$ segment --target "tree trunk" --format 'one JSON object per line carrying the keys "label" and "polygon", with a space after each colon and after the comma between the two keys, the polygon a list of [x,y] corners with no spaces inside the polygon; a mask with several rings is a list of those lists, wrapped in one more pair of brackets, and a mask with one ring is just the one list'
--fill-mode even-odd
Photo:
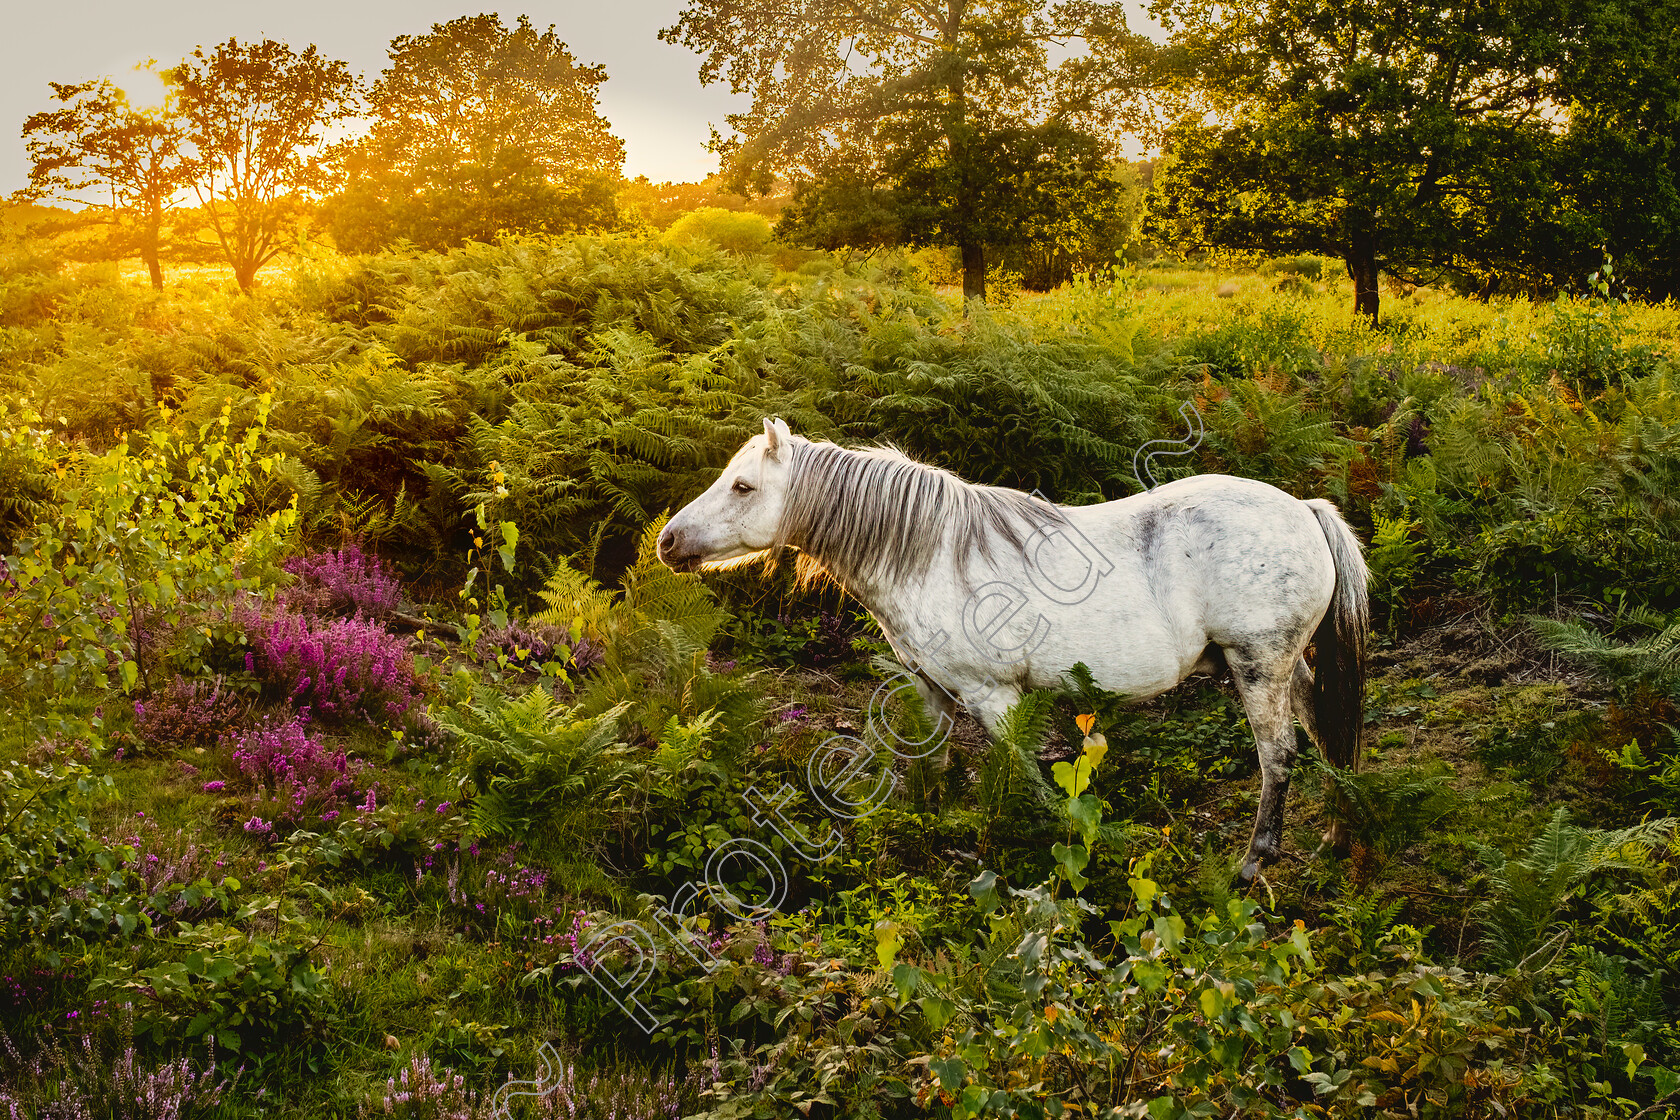
{"label": "tree trunk", "polygon": [[152,289],[162,291],[164,286],[160,258],[160,239],[161,213],[154,207],[147,216],[141,247],[141,257],[148,270]]}
{"label": "tree trunk", "polygon": [[1350,239],[1345,259],[1347,270],[1355,290],[1355,317],[1368,317],[1370,328],[1378,327],[1379,307],[1378,274],[1374,241],[1367,230],[1356,227]]}
{"label": "tree trunk", "polygon": [[986,295],[984,245],[974,241],[966,240],[961,246],[963,273],[963,289],[965,306],[969,300],[977,299],[984,302]]}
{"label": "tree trunk", "polygon": [[[958,175],[956,195],[952,202],[955,213],[955,233],[961,255],[963,274],[964,314],[972,300],[985,301],[985,258],[983,242],[976,235],[974,206],[975,190],[972,175],[969,127],[966,120],[966,68],[954,67],[947,78],[949,105],[945,129],[948,159]],[[962,21],[966,11],[967,0],[946,0],[946,22],[941,35],[945,49],[955,55],[959,49]]]}

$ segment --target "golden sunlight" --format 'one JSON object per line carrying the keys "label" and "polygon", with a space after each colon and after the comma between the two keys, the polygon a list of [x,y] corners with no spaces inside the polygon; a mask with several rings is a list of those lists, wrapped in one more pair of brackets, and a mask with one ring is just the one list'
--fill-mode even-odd
{"label": "golden sunlight", "polygon": [[132,108],[140,110],[162,109],[166,100],[167,88],[159,72],[151,67],[156,64],[148,62],[137,64],[125,77],[113,77],[113,81],[123,92]]}

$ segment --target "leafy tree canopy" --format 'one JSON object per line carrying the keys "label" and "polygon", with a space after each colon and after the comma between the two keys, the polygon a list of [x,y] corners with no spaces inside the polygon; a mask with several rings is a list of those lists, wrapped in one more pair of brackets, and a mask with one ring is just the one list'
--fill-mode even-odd
{"label": "leafy tree canopy", "polygon": [[448,248],[468,239],[489,240],[502,231],[562,232],[612,223],[617,217],[612,194],[623,160],[623,145],[597,111],[596,98],[606,70],[580,64],[551,28],[539,34],[523,15],[511,30],[494,14],[481,14],[434,25],[427,35],[397,37],[388,51],[391,64],[370,90],[371,131],[343,152],[349,183],[333,207],[332,232],[344,249],[369,250],[401,237],[426,248]]}
{"label": "leafy tree canopy", "polygon": [[194,163],[183,150],[184,135],[179,121],[163,107],[151,109],[133,107],[126,93],[107,78],[76,83],[49,83],[55,98],[63,107],[29,116],[22,127],[31,166],[29,186],[17,193],[20,201],[32,201],[53,197],[74,199],[95,188],[108,192],[112,217],[132,216],[140,226],[133,245],[122,245],[123,250],[137,250],[148,269],[153,287],[161,290],[163,281],[159,252],[161,218],[193,176]]}
{"label": "leafy tree canopy", "polygon": [[984,297],[985,248],[1045,238],[1047,215],[1096,209],[1115,185],[1103,136],[1079,125],[1059,94],[1059,79],[1074,72],[1050,61],[1050,47],[1080,33],[1079,22],[1100,14],[1111,28],[1125,26],[1118,3],[1051,6],[1040,0],[815,0],[792,7],[766,0],[691,0],[676,24],[660,34],[703,53],[702,83],[720,80],[753,97],[751,109],[726,119],[736,135],[712,139],[730,185],[764,192],[778,176],[792,180],[795,194],[780,232],[818,245],[955,244],[961,248],[966,297]]}
{"label": "leafy tree canopy", "polygon": [[1599,246],[1616,258],[1620,275],[1635,293],[1654,299],[1680,297],[1680,32],[1680,0],[1603,0],[1584,12],[1585,31],[1560,70],[1559,80],[1570,102],[1569,126],[1556,176],[1571,203],[1564,216],[1563,240],[1577,254],[1576,274],[1597,263]]}
{"label": "leafy tree canopy", "polygon": [[231,38],[208,53],[202,48],[165,75],[174,88],[186,135],[196,153],[193,186],[242,292],[251,290],[257,270],[285,249],[304,215],[306,195],[321,188],[325,180],[318,156],[328,128],[353,114],[357,82],[343,61],[329,60],[312,44],[300,53],[273,39],[245,45]]}
{"label": "leafy tree canopy", "polygon": [[434,25],[428,35],[396,37],[389,49],[390,65],[370,89],[369,102],[374,122],[365,147],[372,159],[398,174],[423,173],[429,167],[492,163],[505,148],[521,148],[548,177],[561,184],[578,175],[618,175],[624,156],[623,144],[596,110],[599,87],[608,79],[604,67],[580,65],[551,27],[540,35],[523,14],[511,30],[495,14],[481,14]]}
{"label": "leafy tree canopy", "polygon": [[1557,0],[1513,0],[1499,4],[1464,5],[1435,0],[1399,5],[1380,0],[1267,0],[1235,7],[1208,0],[1158,0],[1151,9],[1172,33],[1164,74],[1193,113],[1171,130],[1152,208],[1151,232],[1182,245],[1273,252],[1321,252],[1343,258],[1356,287],[1356,315],[1378,319],[1378,269],[1404,273],[1449,267],[1535,273],[1536,237],[1544,237],[1562,199],[1550,172],[1564,113],[1555,76],[1580,34],[1579,14]]}

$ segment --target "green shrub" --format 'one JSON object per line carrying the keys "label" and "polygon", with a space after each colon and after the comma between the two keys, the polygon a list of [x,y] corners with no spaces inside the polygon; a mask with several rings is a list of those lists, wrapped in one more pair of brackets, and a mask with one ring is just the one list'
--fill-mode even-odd
{"label": "green shrub", "polygon": [[715,207],[703,207],[683,215],[661,237],[666,245],[685,245],[697,242],[707,242],[721,250],[740,255],[755,254],[764,251],[772,236],[771,223],[765,216],[747,211],[738,211]]}
{"label": "green shrub", "polygon": [[1653,855],[1674,832],[1680,820],[1664,818],[1621,830],[1601,830],[1569,824],[1569,810],[1560,807],[1521,857],[1510,858],[1487,846],[1477,846],[1478,856],[1486,866],[1492,893],[1477,909],[1484,931],[1483,949],[1489,962],[1499,969],[1542,969],[1552,963],[1562,946],[1562,938],[1551,939],[1569,904],[1586,893],[1602,889],[1604,876],[1619,874],[1640,878],[1654,872]]}
{"label": "green shrub", "polygon": [[225,412],[214,434],[209,424],[186,436],[159,427],[136,437],[137,451],[122,444],[101,455],[74,455],[54,514],[38,518],[34,532],[19,539],[16,553],[5,560],[11,584],[0,622],[0,705],[28,720],[58,709],[64,697],[85,688],[107,689],[115,678],[125,688],[162,686],[163,658],[174,653],[188,673],[203,673],[214,646],[241,643],[241,630],[230,608],[235,597],[257,586],[265,564],[273,566],[296,509],[265,513],[251,508],[252,483],[270,464],[259,452],[263,416],[238,439],[231,439]]}
{"label": "green shrub", "polygon": [[36,940],[50,956],[78,940],[130,935],[149,925],[138,879],[123,867],[124,853],[97,840],[87,818],[87,798],[113,787],[110,777],[96,778],[87,765],[58,752],[40,764],[0,763],[0,947]]}
{"label": "green shrub", "polygon": [[622,705],[595,716],[585,716],[561,703],[540,683],[513,700],[492,692],[441,712],[438,722],[456,737],[452,765],[458,773],[462,799],[470,799],[469,815],[477,834],[512,839],[537,832],[564,838],[561,846],[586,844],[602,821],[602,795],[616,771],[615,759]]}
{"label": "green shrub", "polygon": [[[195,926],[182,922],[175,937],[165,944],[179,956],[148,968],[113,964],[90,985],[90,994],[116,1002],[133,1002],[140,1008],[135,1030],[160,1044],[212,1038],[216,1046],[232,1053],[266,1052],[314,1027],[323,1011],[327,980],[311,964],[309,947],[284,938],[255,936],[233,926],[210,922]],[[258,905],[246,906],[238,917],[248,920]]]}

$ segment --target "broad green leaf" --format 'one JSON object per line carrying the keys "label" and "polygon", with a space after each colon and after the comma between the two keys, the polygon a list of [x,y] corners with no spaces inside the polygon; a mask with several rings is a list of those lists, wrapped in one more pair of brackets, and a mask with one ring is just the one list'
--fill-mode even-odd
{"label": "broad green leaf", "polygon": [[941,1030],[955,1012],[955,1005],[952,1001],[940,996],[931,996],[921,997],[920,1004],[930,1026],[935,1030]]}
{"label": "broad green leaf", "polygon": [[899,995],[899,1005],[903,1006],[909,999],[923,977],[922,971],[914,966],[907,963],[900,963],[892,968],[892,979]]}
{"label": "broad green leaf", "polygon": [[1169,952],[1176,952],[1185,932],[1185,922],[1178,914],[1158,915],[1153,924],[1154,931]]}
{"label": "broad green leaf", "polygon": [[956,1092],[963,1084],[968,1069],[960,1057],[929,1060],[928,1068],[937,1078],[942,1089],[948,1092]]}

